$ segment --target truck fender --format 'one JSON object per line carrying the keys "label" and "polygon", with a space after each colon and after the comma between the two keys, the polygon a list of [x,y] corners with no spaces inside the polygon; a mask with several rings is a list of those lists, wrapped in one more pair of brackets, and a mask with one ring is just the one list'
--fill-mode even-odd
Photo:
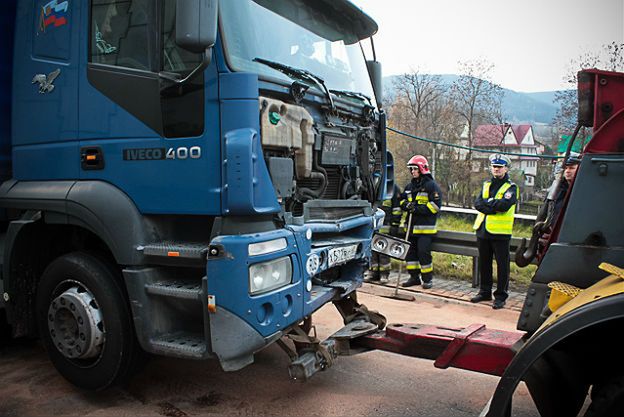
{"label": "truck fender", "polygon": [[[542,416],[562,415],[576,415],[582,406],[582,400],[579,405],[572,397],[571,392],[567,392],[566,401],[560,401],[556,395],[537,395],[530,385],[535,383],[530,373],[544,377],[548,377],[540,367],[540,361],[545,358],[552,362],[553,357],[559,363],[556,369],[569,365],[565,370],[574,375],[575,364],[558,351],[554,353],[553,348],[561,342],[582,331],[607,322],[624,318],[624,294],[617,293],[613,295],[583,304],[538,330],[522,347],[506,369],[498,384],[489,406],[482,414],[491,417],[508,416],[511,409],[512,397],[519,383],[524,380],[527,384],[539,411]],[[587,390],[588,386],[576,386],[576,388]],[[565,391],[575,387],[562,387]]]}
{"label": "truck fender", "polygon": [[[138,265],[143,261],[143,253],[137,250],[137,246],[157,240],[157,234],[154,228],[150,226],[131,199],[120,189],[108,183],[97,181],[11,181],[4,183],[0,189],[0,197],[3,207],[39,211],[43,214],[46,223],[76,225],[91,231],[107,245],[119,265]],[[10,257],[5,257],[4,271],[7,270]],[[5,254],[12,249],[9,244],[5,249]],[[14,238],[16,240],[20,230],[16,230]]]}

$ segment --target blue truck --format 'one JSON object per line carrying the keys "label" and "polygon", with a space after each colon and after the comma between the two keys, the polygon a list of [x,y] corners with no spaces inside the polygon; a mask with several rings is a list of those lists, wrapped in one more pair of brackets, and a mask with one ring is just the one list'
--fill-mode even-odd
{"label": "blue truck", "polygon": [[[336,0],[5,0],[0,7],[0,22],[4,28],[0,55],[0,209],[1,241],[0,320],[13,337],[39,337],[58,371],[75,386],[98,390],[128,379],[145,352],[180,358],[219,360],[224,370],[237,370],[253,362],[254,353],[275,342],[291,352],[293,377],[309,375],[331,363],[331,349],[309,336],[311,315],[332,301],[347,321],[362,310],[355,297],[370,259],[372,236],[384,219],[378,205],[393,183],[385,143],[385,116],[380,106],[381,78],[379,62],[366,59],[361,42],[377,32],[377,23],[348,1]],[[296,333],[293,344],[283,341]]]}

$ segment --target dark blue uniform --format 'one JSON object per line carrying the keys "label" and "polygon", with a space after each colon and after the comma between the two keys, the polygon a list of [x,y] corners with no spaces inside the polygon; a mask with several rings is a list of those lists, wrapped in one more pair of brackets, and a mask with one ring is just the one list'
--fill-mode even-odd
{"label": "dark blue uniform", "polygon": [[407,185],[401,196],[401,208],[408,214],[405,226],[408,227],[410,212],[412,217],[409,235],[411,246],[406,258],[408,271],[411,276],[405,286],[420,284],[420,274],[424,283],[430,284],[433,277],[433,265],[431,253],[431,246],[433,235],[437,234],[436,222],[442,203],[442,197],[440,188],[430,174],[423,174],[418,178],[413,178]]}

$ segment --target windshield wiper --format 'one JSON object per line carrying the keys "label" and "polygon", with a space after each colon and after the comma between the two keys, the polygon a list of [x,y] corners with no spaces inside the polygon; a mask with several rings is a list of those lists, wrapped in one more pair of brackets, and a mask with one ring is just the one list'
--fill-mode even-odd
{"label": "windshield wiper", "polygon": [[358,99],[362,101],[367,101],[371,107],[372,103],[371,98],[361,93],[351,91],[343,90],[332,90],[328,90],[335,95],[349,97]]}
{"label": "windshield wiper", "polygon": [[326,87],[324,79],[306,70],[301,69],[289,66],[285,64],[256,57],[252,60],[254,61],[267,66],[281,72],[291,78],[311,82],[317,85],[325,94],[329,102],[332,113],[336,110],[331,94],[327,87]]}

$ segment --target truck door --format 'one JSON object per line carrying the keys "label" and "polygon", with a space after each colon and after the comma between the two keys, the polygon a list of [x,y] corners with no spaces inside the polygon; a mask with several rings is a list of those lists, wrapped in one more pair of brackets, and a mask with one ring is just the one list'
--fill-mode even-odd
{"label": "truck door", "polygon": [[70,163],[77,149],[78,127],[78,80],[80,5],[79,0],[36,0],[19,2],[17,11],[15,53],[15,63],[13,73],[13,172],[14,178],[24,180],[77,178],[78,164]]}
{"label": "truck door", "polygon": [[[164,77],[183,79],[202,63],[202,54],[185,51],[175,44],[176,0],[92,0],[85,3],[83,25],[86,34],[81,45],[84,51],[80,89],[80,109],[81,155],[92,159],[81,163],[80,178],[106,181],[120,188],[128,194],[143,213],[189,212],[207,214],[217,211],[218,207],[219,164],[219,140],[214,133],[218,131],[218,98],[216,64],[211,65],[207,70],[183,85],[175,85]],[[206,184],[208,192],[197,192],[197,183]],[[214,111],[206,111],[211,105]]]}

